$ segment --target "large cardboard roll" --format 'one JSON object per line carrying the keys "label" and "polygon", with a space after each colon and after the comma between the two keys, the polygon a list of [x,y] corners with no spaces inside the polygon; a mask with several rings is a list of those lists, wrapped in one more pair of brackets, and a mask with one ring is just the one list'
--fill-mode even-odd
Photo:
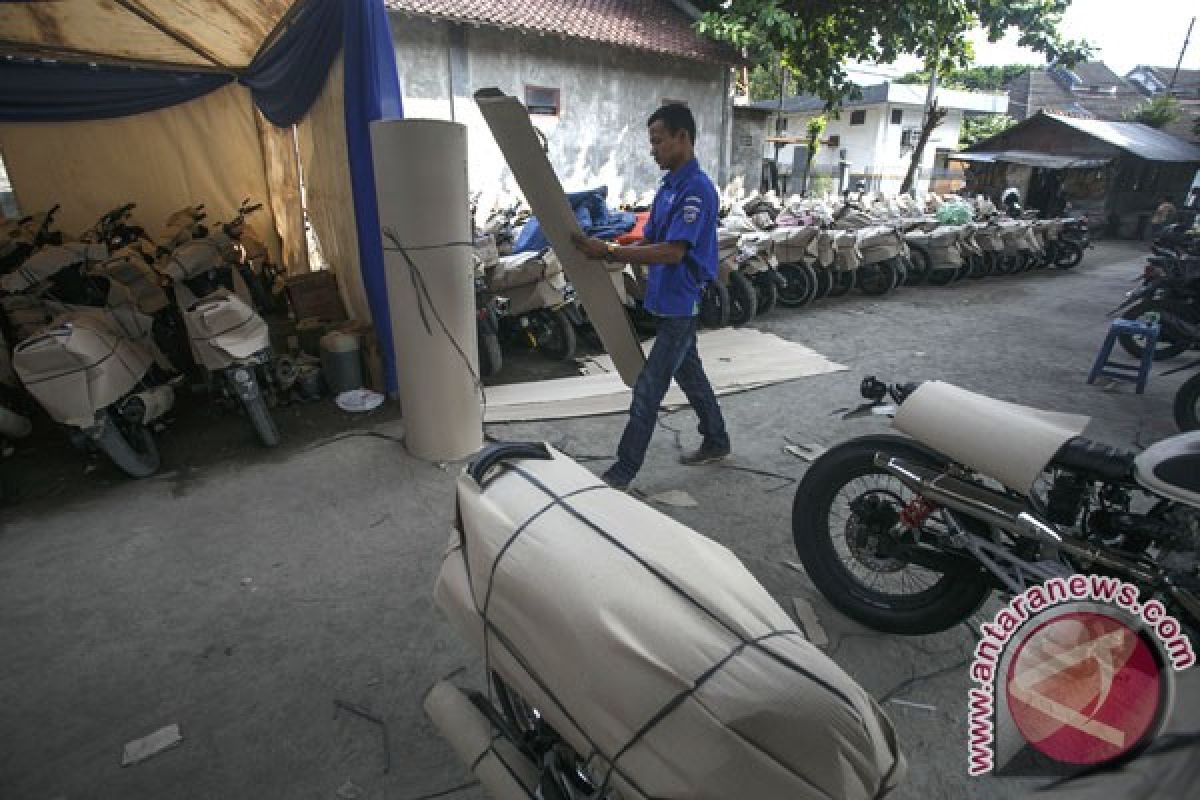
{"label": "large cardboard roll", "polygon": [[458,483],[459,531],[454,534],[435,589],[436,602],[463,636],[484,654],[487,668],[498,672],[590,765],[593,776],[619,791],[624,799],[730,800],[862,799],[881,797],[901,780],[905,770],[891,723],[868,693],[802,635],[790,618],[729,550],[627,495],[609,488],[574,461],[547,448],[551,460],[513,460],[476,480],[465,474]]}
{"label": "large cardboard roll", "polygon": [[482,447],[482,419],[474,297],[473,244],[468,202],[466,126],[453,122],[415,119],[371,122],[371,134],[379,219],[383,235],[384,258],[394,350],[397,360],[399,391],[405,422],[405,443],[412,455],[431,461],[460,460]]}

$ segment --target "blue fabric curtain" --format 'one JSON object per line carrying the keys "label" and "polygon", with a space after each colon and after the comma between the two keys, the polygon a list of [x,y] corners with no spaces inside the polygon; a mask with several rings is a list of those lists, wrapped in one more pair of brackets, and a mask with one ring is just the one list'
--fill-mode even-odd
{"label": "blue fabric curtain", "polygon": [[70,121],[113,118],[151,111],[195,99],[232,81],[234,76],[224,74],[106,67],[60,62],[54,63],[0,59],[0,121],[25,122]]}
{"label": "blue fabric curtain", "polygon": [[326,75],[342,44],[343,32],[343,0],[296,0],[304,3],[291,24],[271,47],[258,55],[238,80],[251,89],[255,104],[267,119],[280,128],[291,126],[301,119],[322,89]]}
{"label": "blue fabric curtain", "polygon": [[344,71],[344,97],[347,144],[359,250],[360,269],[377,336],[383,350],[385,374],[389,393],[398,390],[377,206],[369,125],[370,121],[402,118],[402,104],[394,50],[383,0],[345,0]]}
{"label": "blue fabric curtain", "polygon": [[263,52],[239,75],[175,70],[137,69],[115,66],[91,66],[71,63],[0,59],[0,121],[23,122],[67,121],[112,118],[155,110],[195,99],[236,79],[250,88],[256,105],[271,122],[283,128],[301,119],[321,89],[327,72],[342,45],[343,5],[356,5],[349,0],[296,0],[300,4],[288,28],[270,48]]}

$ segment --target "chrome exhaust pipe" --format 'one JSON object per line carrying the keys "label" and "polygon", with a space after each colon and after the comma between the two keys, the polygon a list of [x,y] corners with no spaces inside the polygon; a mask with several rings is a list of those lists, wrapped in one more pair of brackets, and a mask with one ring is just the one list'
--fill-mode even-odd
{"label": "chrome exhaust pipe", "polygon": [[1064,535],[1029,511],[1025,504],[933,469],[882,453],[877,453],[873,462],[917,493],[936,503],[1012,533],[1059,549],[1081,561],[1121,571],[1141,582],[1157,586],[1163,585],[1163,575],[1131,560],[1112,554],[1086,542]]}
{"label": "chrome exhaust pipe", "polygon": [[1050,545],[1061,546],[1064,540],[1054,528],[1028,512],[1025,504],[967,482],[952,477],[940,471],[882,453],[877,453],[874,461],[876,465],[895,477],[915,492],[939,504],[1031,539]]}

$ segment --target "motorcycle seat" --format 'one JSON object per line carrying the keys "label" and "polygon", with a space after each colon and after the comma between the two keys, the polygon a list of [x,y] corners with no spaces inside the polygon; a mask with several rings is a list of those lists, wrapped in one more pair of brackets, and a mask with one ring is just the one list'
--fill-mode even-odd
{"label": "motorcycle seat", "polygon": [[1053,465],[1096,476],[1106,481],[1119,481],[1127,479],[1131,475],[1136,454],[1082,437],[1074,437],[1066,442],[1055,455],[1052,460]]}
{"label": "motorcycle seat", "polygon": [[1152,445],[1138,455],[1134,461],[1134,474],[1138,482],[1155,492],[1195,507],[1200,507],[1200,431],[1194,431],[1170,437]]}

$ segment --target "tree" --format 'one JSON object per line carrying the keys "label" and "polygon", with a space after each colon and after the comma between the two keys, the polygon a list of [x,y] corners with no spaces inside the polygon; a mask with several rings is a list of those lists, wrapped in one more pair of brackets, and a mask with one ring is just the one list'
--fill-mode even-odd
{"label": "tree", "polygon": [[958,143],[960,148],[965,148],[1003,132],[1017,123],[1012,118],[1002,114],[988,114],[984,115],[965,117],[962,124]]}
{"label": "tree", "polygon": [[[1048,60],[1069,66],[1091,53],[1088,43],[1063,39],[1058,29],[1070,0],[895,0],[885,3],[874,0],[693,0],[703,13],[697,27],[702,33],[743,49],[753,57],[771,53],[795,80],[796,90],[819,95],[831,110],[856,90],[844,67],[849,61],[893,62],[904,52],[920,57],[934,84],[938,73],[967,68],[974,55],[965,34],[979,26],[987,32],[989,41],[999,41],[1011,26],[1020,30],[1019,44],[1044,54]],[[931,132],[941,120],[931,92],[925,120],[903,189],[908,190]]]}
{"label": "tree", "polygon": [[779,99],[783,86],[783,67],[777,62],[773,64],[758,64],[751,70],[749,80],[749,97],[752,102]]}
{"label": "tree", "polygon": [[[979,91],[1003,91],[1012,81],[1028,72],[1032,67],[1022,64],[1014,64],[999,66],[974,66],[963,69],[956,69],[939,75],[939,84],[951,88]],[[925,71],[909,72],[897,79],[897,83],[914,83],[927,84],[931,75]]]}
{"label": "tree", "polygon": [[1124,119],[1144,124],[1157,129],[1162,128],[1179,119],[1182,113],[1177,99],[1168,94],[1158,94],[1136,109],[1124,115]]}
{"label": "tree", "polygon": [[820,146],[820,139],[826,128],[827,118],[823,115],[818,115],[808,120],[806,127],[807,138],[806,142],[807,148],[805,168],[802,185],[798,188],[801,194],[807,192],[809,179],[811,175],[812,165]]}

